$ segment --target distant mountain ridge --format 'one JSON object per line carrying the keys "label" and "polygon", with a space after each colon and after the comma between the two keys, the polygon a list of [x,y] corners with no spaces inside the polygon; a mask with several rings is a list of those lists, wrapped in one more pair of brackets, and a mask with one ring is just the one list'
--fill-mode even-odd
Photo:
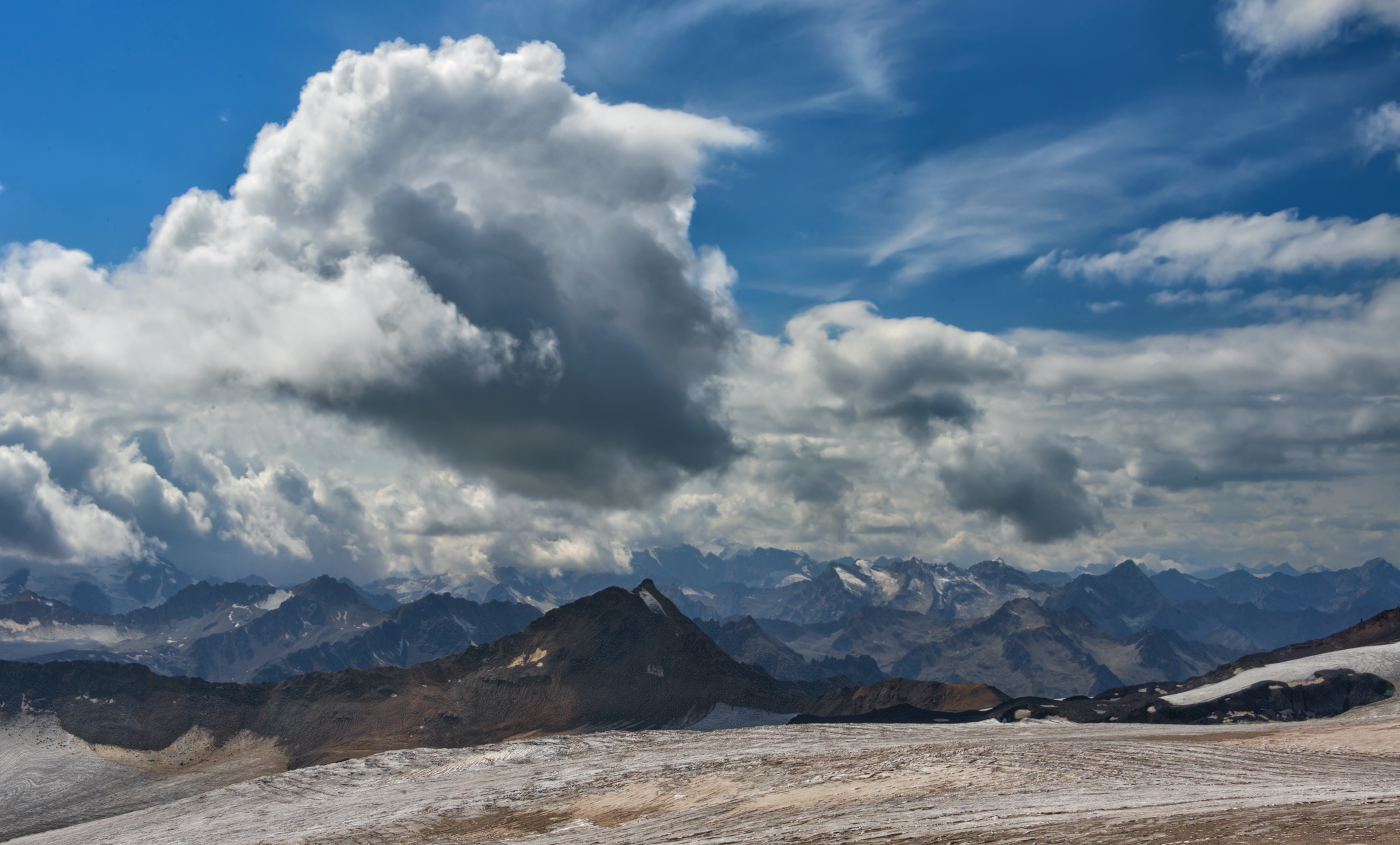
{"label": "distant mountain ridge", "polygon": [[203,582],[186,587],[160,606],[139,608],[119,616],[82,611],[26,591],[0,602],[0,658],[40,661],[90,659],[143,663],[164,674],[193,676],[215,681],[277,680],[300,672],[410,664],[440,658],[521,630],[541,613],[532,606],[497,602],[482,604],[444,595],[430,595],[385,612],[372,607],[355,587],[322,575],[289,590],[232,582],[215,585]]}
{"label": "distant mountain ridge", "polygon": [[[0,657],[27,659],[97,658],[144,662],[162,671],[222,680],[279,679],[301,672],[419,661],[450,653],[519,625],[472,622],[475,634],[452,622],[440,602],[430,623],[396,609],[442,593],[483,606],[531,606],[541,613],[610,586],[624,587],[640,575],[652,580],[686,616],[729,626],[753,619],[731,653],[788,683],[817,683],[837,675],[868,682],[892,673],[934,680],[964,676],[979,665],[1011,689],[1083,693],[1150,675],[1164,681],[1185,678],[1211,663],[1327,635],[1379,610],[1400,604],[1400,572],[1379,557],[1353,569],[1299,572],[1285,565],[1228,571],[1206,579],[1167,569],[1150,575],[1130,560],[1110,567],[1082,567],[1080,574],[1024,572],[996,559],[964,567],[912,558],[818,562],[799,552],[764,547],[726,556],[682,546],[633,552],[630,572],[532,572],[515,568],[384,580],[359,586],[347,579],[280,590],[254,575],[241,579],[245,587],[267,591],[207,607],[161,634],[150,622],[114,621],[95,607],[110,599],[108,587],[131,605],[142,595],[156,596],[187,577],[163,559],[128,562],[97,579],[108,586],[95,595],[77,583],[19,570],[0,582],[0,592],[56,583],[85,602],[67,608],[96,616],[24,631],[0,629]],[[972,643],[972,624],[991,619],[1012,602],[1041,604],[1054,622],[1038,634],[1008,629]],[[1060,647],[1026,643],[1053,630],[1064,636]]]}
{"label": "distant mountain ridge", "polygon": [[147,554],[87,570],[50,569],[36,572],[31,567],[22,566],[10,572],[0,583],[0,600],[27,591],[52,599],[63,601],[71,607],[96,613],[121,614],[139,607],[159,604],[194,582],[191,578],[170,561],[153,554]]}

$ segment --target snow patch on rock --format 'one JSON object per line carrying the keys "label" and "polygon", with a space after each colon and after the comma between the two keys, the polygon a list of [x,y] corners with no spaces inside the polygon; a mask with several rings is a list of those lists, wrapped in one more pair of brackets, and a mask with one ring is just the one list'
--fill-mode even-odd
{"label": "snow patch on rock", "polygon": [[1341,650],[1255,668],[1240,672],[1228,679],[1192,690],[1165,696],[1164,700],[1178,706],[1203,703],[1243,690],[1261,681],[1274,681],[1282,683],[1296,683],[1309,681],[1318,670],[1349,669],[1358,672],[1374,674],[1387,679],[1400,679],[1400,642]]}

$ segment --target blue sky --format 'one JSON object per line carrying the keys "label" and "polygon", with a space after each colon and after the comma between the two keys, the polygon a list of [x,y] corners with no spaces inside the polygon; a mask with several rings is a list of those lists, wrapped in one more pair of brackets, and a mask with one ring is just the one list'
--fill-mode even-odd
{"label": "blue sky", "polygon": [[[482,32],[506,51],[527,40],[552,40],[568,56],[567,80],[581,93],[728,118],[763,133],[764,147],[716,162],[699,192],[692,239],[724,248],[739,273],[738,299],[752,325],[774,332],[793,312],[825,299],[867,298],[888,315],[930,314],[964,327],[992,331],[1027,326],[1127,335],[1247,322],[1259,316],[1234,307],[1151,307],[1144,292],[1107,292],[1079,282],[1026,277],[1023,270],[1043,250],[1107,251],[1125,233],[1176,218],[1298,209],[1301,216],[1367,218],[1392,209],[1400,177],[1389,156],[1366,157],[1355,142],[1355,120],[1400,92],[1393,32],[1362,29],[1325,48],[1262,68],[1221,31],[1217,1],[1044,3],[998,2],[870,3],[522,3],[30,4],[10,10],[0,70],[9,82],[0,93],[0,238],[11,243],[43,238],[90,251],[100,262],[118,262],[143,245],[151,219],[190,186],[224,190],[236,179],[258,127],[288,119],[304,81],[346,49],[366,50],[395,37],[419,44]],[[899,232],[920,201],[907,184],[918,165],[963,153],[966,166],[995,166],[990,147],[1006,143],[1019,152],[1100,129],[1105,132],[1101,174],[1127,195],[1128,211],[1087,198],[1054,233],[1004,257],[971,254],[901,279],[910,254],[874,260],[879,244]],[[1035,211],[1056,210],[1074,186],[1017,194],[989,171],[976,177]],[[1365,282],[1337,273],[1298,281],[1310,291],[1334,293]],[[1085,304],[1105,298],[1124,305],[1098,315]],[[1173,151],[1184,159],[1164,172],[1157,157]],[[1070,167],[1044,176],[1072,180],[1086,175]],[[1014,234],[1031,223],[1008,219],[998,226]]]}
{"label": "blue sky", "polygon": [[1027,566],[1069,567],[1131,558],[1192,569],[1265,559],[1334,567],[1397,552],[1400,460],[1400,11],[1391,0],[1278,0],[885,2],[686,0],[672,4],[521,0],[506,3],[56,3],[14,5],[0,40],[0,384],[0,558],[70,568],[154,549],[200,574],[300,575],[623,566],[632,547],[691,542],[717,551],[770,544],[826,555],[907,555],[966,563],[997,555]]}

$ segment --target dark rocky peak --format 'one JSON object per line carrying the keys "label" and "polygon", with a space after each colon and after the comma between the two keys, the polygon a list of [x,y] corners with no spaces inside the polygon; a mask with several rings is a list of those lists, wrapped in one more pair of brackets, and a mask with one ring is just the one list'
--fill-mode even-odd
{"label": "dark rocky peak", "polygon": [[[748,673],[719,648],[697,625],[680,611],[648,578],[631,591],[612,586],[547,612],[521,632],[504,638],[487,647],[494,654],[485,657],[489,666],[503,660],[509,669],[519,656],[545,653],[550,659],[538,658],[548,668],[565,665],[569,673],[597,671],[608,676],[633,669],[646,674],[652,666],[663,673],[655,677],[670,677],[673,672],[693,683],[702,683],[707,673],[715,673],[713,681]],[[479,648],[461,656],[468,661]]]}
{"label": "dark rocky peak", "polygon": [[273,586],[271,582],[255,573],[251,573],[241,578],[236,580],[236,582],[252,586]]}
{"label": "dark rocky peak", "polygon": [[73,607],[90,612],[102,614],[112,614],[112,603],[110,598],[100,586],[89,581],[79,581],[73,585],[70,594],[70,602]]}
{"label": "dark rocky peak", "polygon": [[894,573],[916,575],[929,571],[931,567],[921,559],[912,556],[907,559],[880,558],[873,562],[872,566]]}
{"label": "dark rocky peak", "polygon": [[312,601],[327,607],[347,607],[370,606],[353,587],[339,581],[328,575],[322,575],[293,587],[291,591],[295,597],[307,601]]}
{"label": "dark rocky peak", "polygon": [[1125,637],[1146,625],[1148,619],[1171,604],[1135,562],[1127,560],[1102,575],[1081,575],[1045,599],[1045,607],[1054,610],[1065,610],[1071,607],[1077,607],[1102,630],[1115,637]]}
{"label": "dark rocky peak", "polygon": [[1377,557],[1367,561],[1358,568],[1361,574],[1374,578],[1387,578],[1393,581],[1400,581],[1400,570],[1398,570],[1384,558]]}
{"label": "dark rocky peak", "polygon": [[1214,588],[1195,577],[1172,568],[1151,575],[1150,579],[1154,586],[1168,598],[1175,601],[1202,600],[1213,597],[1216,593]]}
{"label": "dark rocky peak", "polygon": [[134,561],[130,564],[124,583],[127,594],[140,603],[147,604],[161,598],[172,596],[182,588],[190,586],[193,582],[189,575],[180,570],[170,561],[155,555],[148,556]]}
{"label": "dark rocky peak", "polygon": [[0,582],[0,598],[7,598],[15,595],[24,590],[31,573],[28,568],[20,568],[15,570]]}
{"label": "dark rocky peak", "polygon": [[1136,562],[1130,559],[1126,559],[1108,572],[1098,577],[1102,582],[1140,589],[1152,589],[1149,576]]}
{"label": "dark rocky peak", "polygon": [[338,581],[354,590],[366,603],[380,611],[388,611],[399,605],[398,600],[388,593],[374,593],[365,589],[348,578],[342,576]]}
{"label": "dark rocky peak", "polygon": [[522,631],[447,660],[452,674],[463,672],[515,690],[562,716],[566,708],[573,724],[609,724],[626,715],[632,726],[659,725],[690,716],[697,717],[717,703],[760,708],[776,712],[797,712],[803,704],[782,690],[763,670],[742,665],[728,655],[647,579],[630,591],[612,586],[545,613]]}
{"label": "dark rocky peak", "polygon": [[760,583],[774,583],[789,575],[796,573],[810,574],[819,565],[804,552],[767,547],[759,547],[746,552],[739,552],[722,561],[720,572],[724,580],[755,584]]}
{"label": "dark rocky peak", "polygon": [[1002,631],[1032,630],[1054,625],[1054,618],[1041,605],[1028,598],[1021,598],[1006,602],[991,616],[981,622],[977,623],[977,627],[990,628]]}
{"label": "dark rocky peak", "polygon": [[1014,586],[1030,591],[1049,592],[1044,584],[1034,581],[1029,575],[999,559],[978,562],[967,570],[981,582],[1001,586]]}
{"label": "dark rocky peak", "polygon": [[[679,617],[689,623],[689,619],[682,614],[669,599],[664,596],[651,579],[646,579],[630,592],[640,599],[649,611],[670,618]],[[691,627],[695,627],[694,623],[690,623]]]}

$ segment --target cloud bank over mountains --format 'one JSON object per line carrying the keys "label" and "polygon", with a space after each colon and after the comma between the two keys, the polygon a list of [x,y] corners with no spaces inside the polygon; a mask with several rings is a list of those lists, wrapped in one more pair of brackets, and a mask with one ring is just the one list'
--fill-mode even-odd
{"label": "cloud bank over mountains", "polygon": [[[308,82],[288,123],[262,129],[229,196],[191,189],[154,221],[148,245],[124,264],[100,268],[83,252],[46,242],[9,246],[0,269],[0,555],[69,566],[154,546],[197,575],[429,572],[507,564],[546,568],[616,568],[635,546],[681,542],[799,547],[818,555],[903,553],[963,561],[1001,554],[1033,567],[1199,554],[1284,556],[1299,564],[1363,559],[1385,551],[1400,433],[1400,283],[1388,282],[1400,237],[1395,217],[1301,219],[1293,212],[1183,220],[1125,235],[1123,250],[1079,257],[1062,249],[1073,222],[1049,221],[1029,241],[931,240],[945,217],[889,242],[921,267],[1050,248],[1035,269],[1079,278],[1223,289],[1240,277],[1361,268],[1368,281],[1341,301],[1281,288],[1253,306],[1275,319],[1243,328],[1122,340],[1028,329],[994,336],[923,317],[885,317],[869,302],[829,303],[794,314],[777,336],[745,328],[730,291],[737,276],[718,249],[692,245],[689,222],[707,162],[761,146],[758,134],[722,120],[578,94],[563,81],[564,57],[552,44],[529,43],[505,54],[480,36],[430,49],[398,42],[342,57]],[[976,161],[1029,162],[1050,154],[1077,171],[1136,131],[1114,124],[1054,145],[1011,138]],[[947,162],[923,164],[915,182],[974,222],[1004,206],[997,185],[960,183]],[[1059,197],[1057,184],[1022,188]],[[1088,201],[1117,189],[1089,186]],[[1162,176],[1197,165],[1183,158]]]}

